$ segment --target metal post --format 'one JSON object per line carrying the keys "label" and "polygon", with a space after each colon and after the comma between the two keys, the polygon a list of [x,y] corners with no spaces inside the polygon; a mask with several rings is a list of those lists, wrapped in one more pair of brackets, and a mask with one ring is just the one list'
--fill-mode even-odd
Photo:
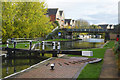
{"label": "metal post", "polygon": [[[16,41],[14,41],[14,48],[16,48]],[[14,52],[14,59],[15,57],[15,50]]]}
{"label": "metal post", "polygon": [[40,41],[39,43],[39,50],[40,48]]}
{"label": "metal post", "polygon": [[45,44],[44,40],[43,42],[42,40],[42,56],[44,56]]}
{"label": "metal post", "polygon": [[32,46],[32,41],[30,41],[30,45],[29,49],[31,50]]}
{"label": "metal post", "polygon": [[14,48],[16,48],[16,41],[14,41]]}
{"label": "metal post", "polygon": [[[32,48],[32,41],[30,41],[29,50],[33,49]],[[29,56],[31,56],[31,52],[30,51]]]}

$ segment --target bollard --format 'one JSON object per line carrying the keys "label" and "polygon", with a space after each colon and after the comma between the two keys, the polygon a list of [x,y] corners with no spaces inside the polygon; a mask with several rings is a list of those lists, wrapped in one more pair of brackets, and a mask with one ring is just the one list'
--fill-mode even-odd
{"label": "bollard", "polygon": [[43,42],[42,40],[42,56],[44,56],[45,44],[44,40]]}
{"label": "bollard", "polygon": [[51,66],[51,70],[54,70],[54,66],[56,65],[52,64],[49,66]]}
{"label": "bollard", "polygon": [[9,41],[7,41],[7,49],[9,46]]}
{"label": "bollard", "polygon": [[56,46],[55,47],[55,42],[53,42],[53,52],[52,57],[57,57],[57,53],[55,52]]}

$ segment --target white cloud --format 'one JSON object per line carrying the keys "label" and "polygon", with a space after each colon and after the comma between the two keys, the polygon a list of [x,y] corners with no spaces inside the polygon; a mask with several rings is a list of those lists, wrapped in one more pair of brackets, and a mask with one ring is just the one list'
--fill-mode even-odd
{"label": "white cloud", "polygon": [[[104,19],[104,18],[99,20],[99,19],[97,16],[96,18],[93,16],[88,16],[90,15],[101,16],[101,14],[104,15],[110,15],[106,17],[108,18],[112,18],[111,15],[113,15],[117,17],[118,13],[118,1],[120,0],[46,0],[46,2],[48,5],[48,7],[53,8],[59,8],[63,10],[64,10],[65,17],[67,18],[78,19],[80,18],[85,19],[89,21],[89,20],[94,21],[90,23],[94,23],[98,22],[94,20],[98,20],[99,23],[103,23],[101,22],[104,21]],[[104,22],[113,23],[112,22],[112,20],[110,21],[106,19],[107,21]],[[118,23],[114,21],[113,21],[113,22]]]}

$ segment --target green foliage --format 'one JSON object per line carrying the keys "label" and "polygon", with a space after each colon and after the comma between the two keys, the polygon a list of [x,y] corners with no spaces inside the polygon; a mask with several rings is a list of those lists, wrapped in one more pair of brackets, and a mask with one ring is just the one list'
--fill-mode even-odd
{"label": "green foliage", "polygon": [[3,35],[2,33],[3,42],[4,42],[9,38],[28,38],[45,37],[53,28],[53,27],[48,17],[46,17],[47,10],[45,2],[3,2],[2,5],[2,31]]}
{"label": "green foliage", "polygon": [[115,41],[110,41],[103,47],[106,48],[113,48],[115,43]]}
{"label": "green foliage", "polygon": [[58,21],[53,22],[58,26],[60,26],[58,22]]}

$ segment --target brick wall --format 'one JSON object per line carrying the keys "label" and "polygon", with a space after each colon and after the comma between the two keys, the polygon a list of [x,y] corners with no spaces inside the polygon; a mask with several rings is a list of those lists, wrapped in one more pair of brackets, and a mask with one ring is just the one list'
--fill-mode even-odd
{"label": "brick wall", "polygon": [[56,21],[56,15],[50,15],[50,21],[54,21],[52,22]]}

